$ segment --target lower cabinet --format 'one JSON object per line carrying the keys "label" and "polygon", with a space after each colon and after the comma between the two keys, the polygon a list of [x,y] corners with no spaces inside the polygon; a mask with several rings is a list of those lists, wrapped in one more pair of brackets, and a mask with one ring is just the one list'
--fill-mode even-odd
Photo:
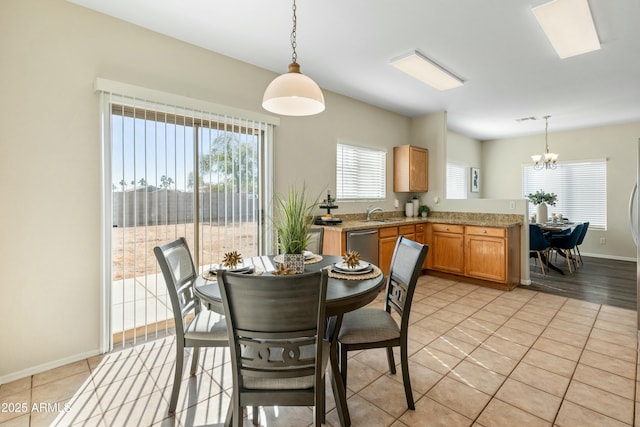
{"label": "lower cabinet", "polygon": [[516,287],[520,280],[520,226],[508,227],[487,227],[466,225],[442,224],[432,224],[432,231],[430,245],[432,260],[428,268],[437,271],[459,275],[487,282],[492,282],[503,285],[504,288]]}
{"label": "lower cabinet", "polygon": [[398,227],[385,227],[379,229],[379,267],[385,275],[388,275],[393,254],[398,236]]}
{"label": "lower cabinet", "polygon": [[433,252],[432,261],[432,269],[441,271],[460,274],[464,273],[464,226],[460,225],[442,224],[432,224],[432,243],[429,248]]}

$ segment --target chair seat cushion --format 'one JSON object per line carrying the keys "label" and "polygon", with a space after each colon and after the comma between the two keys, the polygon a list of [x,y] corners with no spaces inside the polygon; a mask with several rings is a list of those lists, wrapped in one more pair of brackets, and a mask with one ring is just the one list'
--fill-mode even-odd
{"label": "chair seat cushion", "polygon": [[225,318],[222,316],[210,310],[203,310],[198,313],[191,321],[185,329],[185,339],[211,341],[211,340],[228,341],[228,336]]}
{"label": "chair seat cushion", "polygon": [[371,343],[386,341],[400,337],[400,329],[396,322],[389,313],[384,310],[366,307],[345,314],[343,319],[338,338],[341,343],[348,344]]}

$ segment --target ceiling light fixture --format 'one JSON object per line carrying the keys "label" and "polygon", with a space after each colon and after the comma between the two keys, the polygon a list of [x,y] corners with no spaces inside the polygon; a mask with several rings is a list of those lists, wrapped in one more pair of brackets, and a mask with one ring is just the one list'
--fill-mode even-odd
{"label": "ceiling light fixture", "polygon": [[304,75],[300,71],[300,67],[297,62],[296,41],[296,27],[297,23],[296,10],[296,2],[293,0],[293,28],[291,34],[291,45],[293,50],[292,61],[289,65],[287,73],[279,76],[272,81],[266,89],[263,98],[262,107],[269,111],[278,114],[290,116],[305,116],[317,114],[324,111],[325,107],[323,94],[319,86],[310,78]]}
{"label": "ceiling light fixture", "polygon": [[391,65],[417,79],[441,91],[463,86],[464,81],[455,76],[417,51],[414,51],[406,55],[391,60]]}
{"label": "ceiling light fixture", "polygon": [[556,169],[557,165],[558,154],[549,152],[548,137],[548,119],[552,116],[544,116],[545,122],[545,149],[544,154],[540,155],[532,155],[531,157],[534,163],[533,167],[535,170],[548,169]]}
{"label": "ceiling light fixture", "polygon": [[537,20],[560,58],[567,58],[600,49],[600,44],[587,0],[554,0],[533,8],[532,10]]}

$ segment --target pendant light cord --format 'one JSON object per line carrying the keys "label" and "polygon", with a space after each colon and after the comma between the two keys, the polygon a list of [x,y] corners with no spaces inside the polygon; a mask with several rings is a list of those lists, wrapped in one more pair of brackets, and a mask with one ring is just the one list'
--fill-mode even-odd
{"label": "pendant light cord", "polygon": [[297,24],[296,9],[296,4],[295,0],[294,0],[292,8],[293,12],[293,26],[290,39],[291,41],[291,45],[293,50],[292,57],[292,63],[297,63],[296,40],[296,28]]}

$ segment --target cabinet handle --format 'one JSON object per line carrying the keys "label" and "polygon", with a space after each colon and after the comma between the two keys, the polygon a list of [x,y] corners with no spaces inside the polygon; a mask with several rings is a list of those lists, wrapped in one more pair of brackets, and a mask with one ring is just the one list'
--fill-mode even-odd
{"label": "cabinet handle", "polygon": [[484,228],[483,233],[486,234],[487,232],[486,228],[485,230]]}

